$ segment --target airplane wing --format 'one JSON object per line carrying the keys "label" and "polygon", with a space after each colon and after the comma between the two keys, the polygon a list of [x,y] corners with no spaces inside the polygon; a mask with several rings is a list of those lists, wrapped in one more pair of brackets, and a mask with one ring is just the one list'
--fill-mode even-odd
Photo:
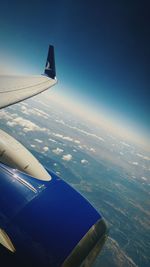
{"label": "airplane wing", "polygon": [[3,108],[8,106],[14,104],[31,97],[40,93],[48,89],[52,86],[56,84],[57,81],[56,78],[55,61],[54,56],[54,47],[50,45],[49,48],[45,70],[43,75],[31,76],[16,76],[4,75],[0,75],[0,108]]}

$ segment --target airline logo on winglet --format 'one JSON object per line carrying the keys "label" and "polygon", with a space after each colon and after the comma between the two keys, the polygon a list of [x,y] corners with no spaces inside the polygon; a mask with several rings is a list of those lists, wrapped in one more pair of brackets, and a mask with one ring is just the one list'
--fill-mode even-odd
{"label": "airline logo on winglet", "polygon": [[47,61],[47,64],[45,68],[47,70],[51,70],[50,63],[51,62]]}

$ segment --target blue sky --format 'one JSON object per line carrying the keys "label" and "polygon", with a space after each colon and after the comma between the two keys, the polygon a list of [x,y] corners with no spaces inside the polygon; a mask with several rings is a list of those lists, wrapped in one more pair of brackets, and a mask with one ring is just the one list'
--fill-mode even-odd
{"label": "blue sky", "polygon": [[59,82],[58,86],[54,88],[63,95],[90,108],[92,113],[94,110],[97,114],[103,110],[110,117],[118,118],[125,126],[128,122],[136,130],[148,135],[150,124],[149,118],[150,94],[150,77],[149,69],[150,55],[149,51],[150,43],[150,22],[148,8],[148,1],[115,1],[108,0],[104,1],[71,1],[67,0],[55,1],[12,1],[2,0],[0,8],[0,49],[1,65],[7,70],[11,69],[24,73],[37,74],[42,72],[44,66],[49,43],[54,44],[56,53],[57,75]]}

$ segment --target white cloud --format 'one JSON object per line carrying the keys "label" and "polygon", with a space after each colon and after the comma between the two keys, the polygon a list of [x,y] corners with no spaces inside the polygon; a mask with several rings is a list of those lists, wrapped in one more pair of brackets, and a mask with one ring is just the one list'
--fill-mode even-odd
{"label": "white cloud", "polygon": [[63,135],[59,134],[55,133],[57,134],[53,133],[54,136],[61,138],[63,138]]}
{"label": "white cloud", "polygon": [[30,144],[31,147],[34,148],[36,147],[34,144]]}
{"label": "white cloud", "polygon": [[74,143],[79,144],[80,144],[80,141],[78,140],[74,140]]}
{"label": "white cloud", "polygon": [[78,128],[74,126],[70,126],[70,125],[61,120],[56,120],[56,122],[60,123],[66,126],[71,129],[75,130],[85,135],[93,137],[99,140],[100,141],[105,142],[105,140],[101,137],[97,135],[86,131]]}
{"label": "white cloud", "polygon": [[30,114],[29,110],[26,106],[22,105],[21,108],[21,112],[24,114],[29,115]]}
{"label": "white cloud", "polygon": [[96,151],[94,148],[90,148],[91,153],[92,152],[96,152]]}
{"label": "white cloud", "polygon": [[150,158],[141,154],[138,153],[137,156],[145,160],[150,161]]}
{"label": "white cloud", "polygon": [[60,120],[56,120],[58,119],[54,120],[58,123],[60,123],[64,125],[65,125],[65,123],[62,119]]}
{"label": "white cloud", "polygon": [[3,119],[5,119],[7,121],[12,121],[13,119],[13,117],[17,117],[17,114],[13,113],[9,113],[8,111],[2,110],[1,110],[0,114],[0,118]]}
{"label": "white cloud", "polygon": [[69,141],[73,141],[73,138],[66,136],[64,136],[63,139]]}
{"label": "white cloud", "polygon": [[137,162],[132,162],[133,165],[139,165],[139,163]]}
{"label": "white cloud", "polygon": [[50,116],[47,114],[47,113],[42,110],[35,108],[34,107],[33,112],[34,114],[40,117],[42,117],[46,119]]}
{"label": "white cloud", "polygon": [[13,118],[13,122],[17,123],[15,124],[18,125],[24,128],[23,130],[26,131],[40,131],[44,129],[45,128],[41,128],[37,125],[31,121],[26,119],[23,119],[22,117],[18,117],[14,119]]}
{"label": "white cloud", "polygon": [[11,121],[7,121],[7,123],[6,124],[11,127],[15,126],[17,124],[15,122]]}
{"label": "white cloud", "polygon": [[43,118],[48,119],[49,115],[43,111],[37,108],[29,108],[25,106],[22,104],[21,103],[21,107],[19,108],[21,108],[21,112],[24,114],[29,115],[35,115]]}
{"label": "white cloud", "polygon": [[31,129],[26,127],[24,127],[23,129],[23,133],[24,131],[26,133],[31,131]]}
{"label": "white cloud", "polygon": [[83,164],[88,164],[88,161],[84,159],[82,159],[81,162]]}
{"label": "white cloud", "polygon": [[120,141],[121,144],[127,147],[129,147],[131,146],[123,141]]}
{"label": "white cloud", "polygon": [[54,143],[58,143],[53,139],[49,138],[48,140]]}
{"label": "white cloud", "polygon": [[97,135],[86,131],[78,128],[76,127],[70,126],[70,128],[74,129],[81,133],[91,137],[93,137],[99,140],[100,141],[105,142],[105,140],[101,137]]}
{"label": "white cloud", "polygon": [[8,125],[12,127],[15,126],[19,125],[18,126],[22,127],[24,132],[33,131],[44,131],[47,129],[39,127],[38,125],[29,120],[25,119],[21,117],[17,117],[13,116],[13,114],[11,115],[5,114],[5,119],[9,121],[7,121],[7,125]]}
{"label": "white cloud", "polygon": [[72,159],[72,155],[70,154],[65,154],[67,155],[63,155],[62,159],[65,161],[70,161]]}
{"label": "white cloud", "polygon": [[46,152],[50,149],[46,146],[43,147],[44,152]]}
{"label": "white cloud", "polygon": [[[25,119],[20,116],[18,118],[18,114],[16,113],[12,113],[12,109],[11,107],[11,112],[5,111],[1,111],[0,116],[0,118],[5,119],[7,121],[6,124],[11,127],[18,126],[22,127],[24,132],[35,131],[47,131],[47,129],[46,128],[42,128],[36,124],[31,121],[32,120]],[[23,111],[27,111],[26,115],[27,114],[28,114],[29,109],[25,107],[27,106],[22,105],[24,106],[21,106],[21,107]]]}
{"label": "white cloud", "polygon": [[39,139],[34,139],[35,141],[39,143],[43,143],[43,141]]}
{"label": "white cloud", "polygon": [[64,150],[57,147],[57,148],[52,150],[52,152],[56,154],[56,155],[60,155]]}
{"label": "white cloud", "polygon": [[80,141],[68,136],[63,136],[62,134],[54,133],[53,134],[54,136],[62,139],[67,141],[77,143],[75,144],[80,144]]}
{"label": "white cloud", "polygon": [[141,177],[142,180],[146,181],[149,180],[145,177]]}

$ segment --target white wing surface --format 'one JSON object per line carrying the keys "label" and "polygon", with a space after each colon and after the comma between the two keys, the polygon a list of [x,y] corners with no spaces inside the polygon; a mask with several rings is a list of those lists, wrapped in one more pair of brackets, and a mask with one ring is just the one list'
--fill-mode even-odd
{"label": "white wing surface", "polygon": [[0,76],[0,108],[6,107],[13,104],[21,101],[25,99],[29,98],[42,92],[48,89],[56,83],[56,79],[52,79],[48,77],[40,75],[41,76]]}
{"label": "white wing surface", "polygon": [[54,56],[54,47],[50,45],[49,48],[46,65],[44,75],[34,76],[20,76],[0,75],[0,108],[3,108],[21,101],[31,97],[40,93],[48,89],[52,86],[56,84],[57,81],[56,78],[55,61]]}

